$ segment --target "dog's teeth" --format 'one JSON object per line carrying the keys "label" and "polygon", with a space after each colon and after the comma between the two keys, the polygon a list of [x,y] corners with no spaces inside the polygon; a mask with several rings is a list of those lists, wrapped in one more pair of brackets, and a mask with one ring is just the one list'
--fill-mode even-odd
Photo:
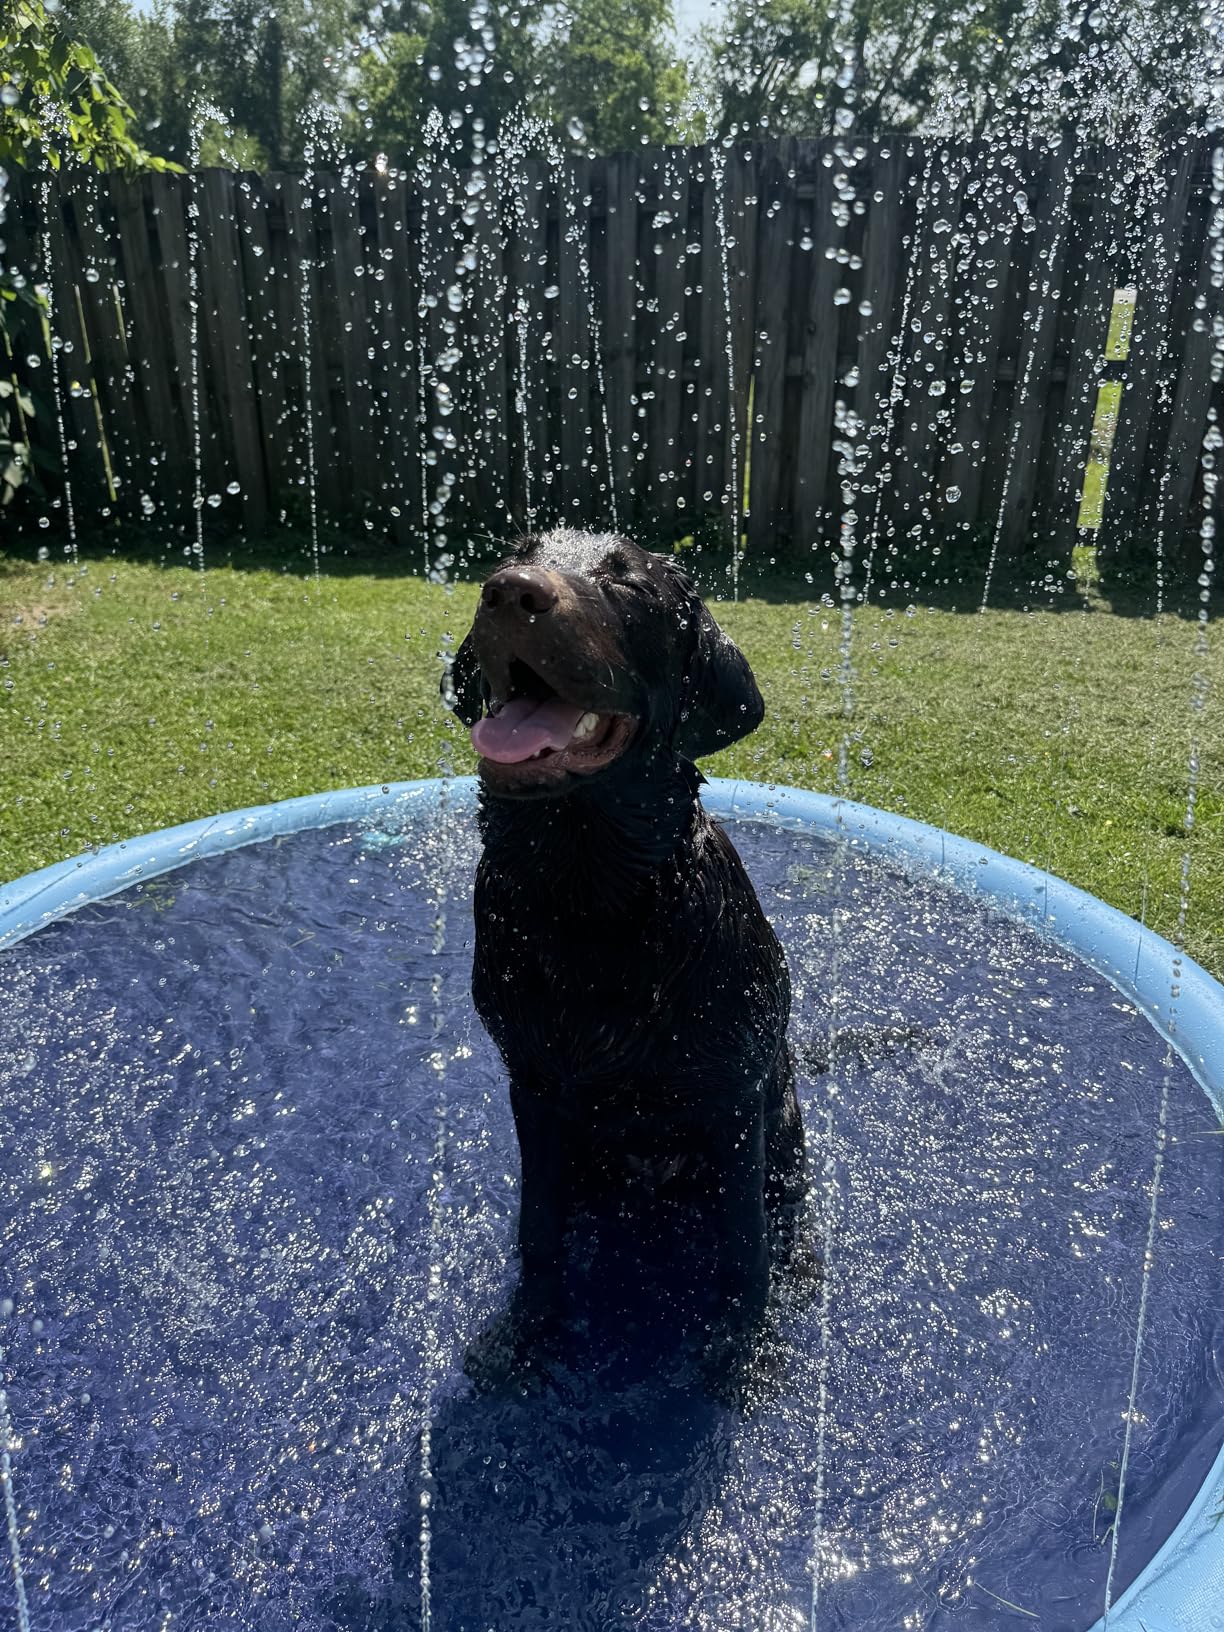
{"label": "dog's teeth", "polygon": [[573,732],[573,738],[579,740],[586,738],[594,732],[598,724],[598,714],[591,712],[587,712],[581,716]]}

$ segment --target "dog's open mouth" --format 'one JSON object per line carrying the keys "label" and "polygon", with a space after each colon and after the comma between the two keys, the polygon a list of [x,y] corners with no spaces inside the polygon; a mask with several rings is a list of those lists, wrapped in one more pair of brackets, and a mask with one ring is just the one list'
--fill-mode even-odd
{"label": "dog's open mouth", "polygon": [[530,766],[542,772],[565,771],[588,774],[609,764],[621,754],[632,735],[635,721],[628,715],[595,711],[563,697],[527,665],[517,658],[509,664],[509,694],[504,699],[488,698],[489,713],[475,724],[470,734],[473,746],[487,766]]}

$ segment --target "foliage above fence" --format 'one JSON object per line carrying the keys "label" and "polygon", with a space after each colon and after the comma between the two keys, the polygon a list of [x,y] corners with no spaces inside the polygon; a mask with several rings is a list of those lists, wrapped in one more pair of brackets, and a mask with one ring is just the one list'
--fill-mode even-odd
{"label": "foliage above fence", "polygon": [[[479,172],[150,175],[135,179],[66,175],[51,186],[48,221],[37,190],[25,194],[10,250],[40,264],[45,230],[77,514],[121,509],[181,525],[199,503],[259,528],[283,512],[305,512],[313,487],[320,514],[388,536],[423,560],[440,507],[451,538],[499,536],[555,518],[630,526],[659,537],[712,533],[762,556],[828,554],[848,529],[869,553],[953,547],[966,532],[1011,554],[1039,543],[1058,556],[1074,543],[1100,385],[1121,386],[1104,516],[1107,537],[1156,527],[1175,545],[1197,521],[1199,454],[1211,396],[1212,323],[1221,316],[1210,272],[1208,152],[1190,141],[1148,157],[1083,149],[944,144],[902,138],[872,142],[795,140],[550,161],[506,155]],[[1126,360],[1106,356],[1114,290],[1138,290]],[[454,275],[457,254],[475,255],[464,301]]]}

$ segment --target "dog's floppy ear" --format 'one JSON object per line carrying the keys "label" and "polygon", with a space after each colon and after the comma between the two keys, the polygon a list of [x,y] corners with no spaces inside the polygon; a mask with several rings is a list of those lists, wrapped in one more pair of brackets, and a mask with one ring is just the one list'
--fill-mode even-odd
{"label": "dog's floppy ear", "polygon": [[481,689],[481,673],[470,635],[461,642],[450,667],[443,675],[440,688],[444,704],[453,711],[462,722],[470,728],[480,719],[483,709]]}
{"label": "dog's floppy ear", "polygon": [[687,616],[697,627],[683,682],[679,722],[672,744],[682,757],[692,760],[714,752],[746,736],[760,724],[764,714],[764,702],[746,658],[715,621],[685,576],[676,574],[687,591]]}

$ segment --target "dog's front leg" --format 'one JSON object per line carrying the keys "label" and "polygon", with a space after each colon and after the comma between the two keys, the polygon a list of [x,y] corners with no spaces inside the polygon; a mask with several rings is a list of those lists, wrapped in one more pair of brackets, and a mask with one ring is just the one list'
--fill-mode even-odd
{"label": "dog's front leg", "polygon": [[719,1257],[721,1309],[704,1356],[704,1368],[715,1388],[735,1390],[754,1335],[766,1310],[769,1286],[769,1260],[767,1218],[765,1202],[765,1135],[763,1106],[759,1094],[754,1094],[751,1102],[738,1107],[727,1125],[725,1141],[715,1156],[715,1216]]}
{"label": "dog's front leg", "polygon": [[531,1093],[512,1083],[511,1097],[520,1149],[521,1173],[519,1225],[520,1277],[506,1311],[469,1347],[464,1369],[481,1387],[496,1387],[512,1379],[523,1381],[537,1374],[549,1355],[561,1312],[563,1244],[569,1205],[568,1163],[555,1116]]}
{"label": "dog's front leg", "polygon": [[750,1327],[756,1324],[766,1309],[769,1278],[767,1219],[765,1201],[766,1174],[764,1114],[760,1095],[754,1095],[754,1104],[741,1109],[731,1125],[720,1176],[721,1226],[721,1280],[729,1322]]}
{"label": "dog's front leg", "polygon": [[516,1297],[524,1318],[535,1325],[546,1325],[560,1316],[562,1298],[562,1254],[569,1199],[568,1167],[555,1113],[543,1112],[533,1099],[512,1089],[512,1100],[521,1156],[521,1187],[519,1223],[520,1279]]}

